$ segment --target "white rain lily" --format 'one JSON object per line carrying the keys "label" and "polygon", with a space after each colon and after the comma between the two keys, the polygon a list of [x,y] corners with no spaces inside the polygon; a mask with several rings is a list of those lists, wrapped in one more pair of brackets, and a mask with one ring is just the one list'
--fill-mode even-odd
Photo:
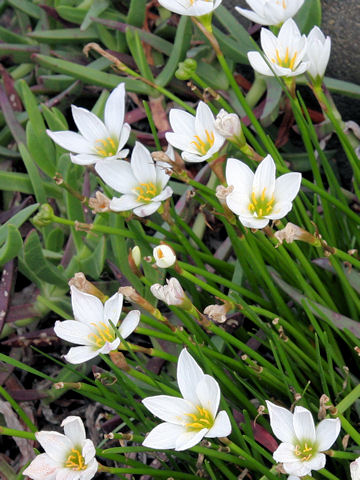
{"label": "white rain lily", "polygon": [[331,49],[331,39],[328,35],[326,38],[322,31],[316,26],[310,31],[310,32],[307,38],[307,50],[306,54],[305,59],[310,62],[307,72],[307,74],[311,77],[313,82],[321,82],[323,77],[325,73],[326,68],[329,61]]}
{"label": "white rain lily", "polygon": [[252,10],[243,9],[239,7],[235,7],[239,13],[255,23],[268,26],[273,25],[275,26],[280,25],[288,19],[294,16],[302,6],[305,0],[245,0]]}
{"label": "white rain lily", "polygon": [[77,107],[73,105],[71,107],[74,120],[79,132],[77,133],[70,131],[61,131],[53,132],[47,129],[47,133],[52,139],[52,140],[63,148],[71,152],[70,158],[73,163],[83,165],[89,165],[94,164],[105,159],[110,159],[125,158],[128,154],[129,150],[122,150],[129,137],[131,128],[127,123],[124,123],[125,107],[125,84],[121,83],[113,90],[106,101],[104,113],[104,122],[99,119],[96,115],[84,108]]}
{"label": "white rain lily", "polygon": [[218,412],[220,397],[220,389],[216,380],[212,377],[205,374],[187,350],[183,349],[179,357],[177,368],[177,382],[183,398],[162,395],[146,398],[142,401],[152,414],[164,421],[150,432],[143,443],[144,446],[156,449],[174,449],[178,451],[189,449],[201,441],[203,437],[211,438],[228,436],[231,432],[231,426],[228,414],[224,411]]}
{"label": "white rain lily", "polygon": [[[170,176],[167,172],[171,169],[170,164],[163,162],[157,162],[155,165],[150,153],[141,143],[136,142],[131,158],[131,163],[124,160],[114,162],[108,159],[97,163],[95,168],[100,177],[111,187],[118,192],[123,194],[120,198],[114,197],[110,203],[110,209],[117,212],[131,210],[139,217],[144,217],[152,214],[160,207],[161,202],[172,196],[173,190],[167,184],[169,180]],[[171,146],[166,153],[170,158],[175,158]]]}
{"label": "white rain lily", "polygon": [[196,111],[196,117],[180,109],[171,109],[169,117],[170,124],[173,131],[165,134],[167,142],[177,149],[182,150],[181,155],[184,161],[195,163],[204,161],[212,157],[215,153],[219,151],[226,139],[215,129],[215,119],[210,109],[206,103],[200,101]]}
{"label": "white rain lily", "polygon": [[24,471],[23,475],[29,477],[34,480],[89,480],[94,477],[98,469],[98,464],[95,458],[95,448],[93,443],[90,439],[86,439],[85,429],[81,418],[77,416],[69,416],[63,420],[61,425],[64,429],[65,436],[55,431],[42,431],[35,433],[36,438],[46,453],[38,455]]}
{"label": "white rain lily", "polygon": [[[265,55],[266,62],[260,52],[252,51],[248,52],[248,58],[251,65],[257,72],[266,76],[274,76],[275,72],[278,76],[291,77],[301,75],[309,68],[309,61],[303,61],[307,50],[307,41],[306,36],[301,34],[295,22],[290,18],[282,26],[277,37],[268,29],[262,27],[260,35],[261,45]],[[271,69],[267,63],[271,65]]]}
{"label": "white rain lily", "polygon": [[350,468],[351,480],[360,480],[360,457],[357,458],[357,459],[350,463]]}
{"label": "white rain lily", "polygon": [[176,256],[173,249],[168,245],[164,244],[157,246],[153,249],[153,254],[155,261],[156,265],[161,268],[166,268],[170,267],[175,264],[176,260]]}
{"label": "white rain lily", "polygon": [[240,137],[242,134],[242,130],[241,123],[240,119],[238,115],[234,113],[228,113],[225,109],[221,109],[217,115],[215,121],[215,128],[223,137],[228,138]]}
{"label": "white rain lily", "polygon": [[282,463],[285,472],[291,475],[301,477],[311,474],[311,470],[318,470],[324,468],[326,461],[325,452],[331,447],[339,435],[341,424],[340,419],[324,419],[315,427],[313,418],[311,412],[305,408],[296,406],[293,414],[286,409],[267,401],[266,402],[270,417],[270,424],[274,434],[282,442],[272,455],[275,461]]}
{"label": "white rain lily", "polygon": [[160,5],[169,10],[173,12],[181,15],[198,17],[209,14],[217,8],[221,4],[222,0],[159,0]]}
{"label": "white rain lily", "polygon": [[[100,354],[107,354],[117,349],[120,344],[120,338],[116,336],[110,321],[117,327],[122,309],[123,299],[123,295],[117,292],[103,304],[99,298],[93,295],[78,290],[75,286],[71,286],[71,298],[73,311],[75,320],[56,321],[54,328],[56,335],[61,338],[72,343],[80,345],[76,347],[71,347],[65,358],[68,362],[75,364],[79,364],[95,357]],[[140,312],[135,310],[128,313],[118,329],[120,336],[125,339],[133,332],[138,325],[140,318]]]}
{"label": "white rain lily", "polygon": [[166,280],[167,284],[163,286],[159,284],[155,284],[150,287],[151,293],[158,299],[162,301],[168,305],[176,305],[178,306],[188,302],[188,300],[183,289],[182,288],[180,282],[175,278],[171,278]]}
{"label": "white rain lily", "polygon": [[264,228],[269,222],[269,220],[276,220],[284,217],[292,208],[292,202],[296,196],[300,188],[301,180],[301,174],[296,172],[287,173],[276,179],[275,180],[276,169],[275,164],[271,156],[267,155],[261,162],[257,168],[255,174],[251,170],[246,164],[236,159],[229,158],[226,167],[226,178],[228,185],[234,187],[232,191],[226,196],[226,202],[231,211],[238,215],[241,223],[246,227],[257,229]]}

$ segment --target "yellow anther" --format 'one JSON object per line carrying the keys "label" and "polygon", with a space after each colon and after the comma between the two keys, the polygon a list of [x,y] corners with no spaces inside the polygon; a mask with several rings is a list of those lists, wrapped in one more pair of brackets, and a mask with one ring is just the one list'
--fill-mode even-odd
{"label": "yellow anther", "polygon": [[251,199],[253,204],[254,205],[256,206],[258,202],[257,201],[254,190],[251,195]]}
{"label": "yellow anther", "polygon": [[99,139],[95,141],[95,149],[98,154],[104,157],[108,157],[113,156],[115,155],[117,151],[117,147],[116,143],[113,138],[109,137],[108,137],[104,139]]}
{"label": "yellow anther", "polygon": [[264,202],[265,198],[266,198],[265,196],[266,188],[264,188],[261,194],[260,201],[263,202]]}
{"label": "yellow anther", "polygon": [[210,132],[207,130],[205,130],[206,142],[197,135],[193,136],[196,140],[191,142],[195,147],[198,151],[200,154],[205,155],[208,151],[214,144],[215,140],[214,132]]}
{"label": "yellow anther", "polygon": [[163,258],[164,256],[164,255],[161,249],[159,248],[158,247],[157,254],[159,259]]}
{"label": "yellow anther", "polygon": [[276,49],[276,59],[272,57],[272,63],[276,63],[280,66],[285,68],[289,68],[292,71],[295,65],[298,53],[297,51],[294,53],[292,57],[290,57],[289,49],[287,46],[284,58],[280,58],[280,54],[278,49]]}
{"label": "yellow anther", "polygon": [[201,429],[206,428],[210,429],[213,426],[214,422],[213,418],[210,412],[206,409],[198,405],[197,404],[196,409],[199,413],[188,413],[184,415],[191,417],[192,422],[187,423],[185,426],[189,429],[197,429],[197,430]]}
{"label": "yellow anther", "polygon": [[103,322],[99,322],[99,324],[93,323],[93,321],[90,325],[94,326],[98,334],[92,333],[88,334],[88,338],[93,339],[91,338],[95,339],[93,340],[97,347],[102,347],[105,343],[110,341],[111,343],[115,338],[115,337],[109,326],[107,325]]}
{"label": "yellow anther", "polygon": [[259,218],[261,218],[265,215],[270,214],[273,210],[273,208],[275,201],[274,195],[269,200],[266,196],[266,186],[262,191],[260,196],[256,197],[254,190],[250,196],[250,200],[248,206],[248,210]]}
{"label": "yellow anther", "polygon": [[70,454],[67,459],[65,463],[65,467],[71,469],[75,471],[85,470],[87,467],[86,467],[84,458],[81,454],[79,450],[75,449],[72,449]]}
{"label": "yellow anther", "polygon": [[295,52],[290,62],[289,67],[291,70],[295,67],[294,66],[297,56],[298,52]]}
{"label": "yellow anther", "polygon": [[134,188],[138,193],[137,201],[139,201],[150,202],[157,194],[157,187],[151,182],[147,182],[149,183],[140,183],[140,185]]}

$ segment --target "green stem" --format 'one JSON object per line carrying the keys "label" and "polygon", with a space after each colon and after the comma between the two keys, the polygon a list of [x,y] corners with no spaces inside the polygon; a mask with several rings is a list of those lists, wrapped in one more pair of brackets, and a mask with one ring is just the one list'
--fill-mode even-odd
{"label": "green stem", "polygon": [[0,435],[23,438],[27,439],[36,440],[35,434],[31,432],[23,431],[21,431],[5,427],[0,426]]}

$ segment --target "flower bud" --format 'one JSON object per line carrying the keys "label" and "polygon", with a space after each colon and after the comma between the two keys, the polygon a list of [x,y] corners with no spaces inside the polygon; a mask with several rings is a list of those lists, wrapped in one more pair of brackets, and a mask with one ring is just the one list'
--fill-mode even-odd
{"label": "flower bud", "polygon": [[134,263],[136,267],[139,267],[141,263],[141,251],[139,247],[137,246],[135,246],[131,251],[131,255]]}
{"label": "flower bud", "polygon": [[196,71],[197,67],[197,64],[196,60],[191,58],[187,58],[184,62],[180,62],[178,66],[178,68],[175,73],[175,77],[180,80],[189,80]]}
{"label": "flower bud", "polygon": [[109,298],[104,294],[94,285],[86,279],[85,275],[81,272],[76,272],[78,273],[75,273],[74,277],[69,280],[68,284],[71,288],[71,286],[75,286],[76,288],[82,292],[98,297],[103,303]]}
{"label": "flower bud", "polygon": [[91,197],[89,200],[89,205],[92,210],[93,213],[98,213],[107,212],[111,211],[109,205],[110,207],[110,199],[104,195],[104,194],[99,191],[97,191],[95,195],[95,197]]}
{"label": "flower bud", "polygon": [[284,240],[288,243],[292,243],[293,241],[298,240],[308,243],[315,246],[321,246],[320,240],[310,233],[302,228],[290,222],[288,222],[285,228],[281,230],[276,232],[274,235],[279,242],[279,244],[282,244]]}
{"label": "flower bud", "polygon": [[356,460],[350,463],[350,467],[351,479],[354,480],[360,480],[360,458],[359,456]]}
{"label": "flower bud", "polygon": [[222,109],[221,109],[217,116],[215,120],[215,128],[222,136],[226,138],[233,139],[233,138],[237,139],[243,136],[242,131],[241,123],[240,119],[237,114],[233,113],[229,113]]}
{"label": "flower bud", "polygon": [[176,278],[171,278],[170,280],[166,280],[167,285],[163,286],[159,284],[155,284],[150,287],[151,293],[158,299],[162,301],[168,305],[172,305],[181,307],[187,309],[191,307],[191,302],[186,296],[179,282]]}
{"label": "flower bud", "polygon": [[227,319],[226,315],[234,306],[233,304],[229,302],[225,302],[225,303],[221,305],[217,304],[213,305],[208,305],[204,310],[204,314],[209,316],[209,318],[218,323],[224,323]]}
{"label": "flower bud", "polygon": [[176,256],[173,250],[169,245],[164,244],[158,246],[153,249],[153,254],[155,261],[156,265],[161,268],[166,268],[170,267],[175,264],[176,260]]}
{"label": "flower bud", "polygon": [[33,217],[32,222],[35,226],[39,228],[44,227],[53,223],[54,212],[52,207],[48,204],[45,204],[41,205],[37,214]]}

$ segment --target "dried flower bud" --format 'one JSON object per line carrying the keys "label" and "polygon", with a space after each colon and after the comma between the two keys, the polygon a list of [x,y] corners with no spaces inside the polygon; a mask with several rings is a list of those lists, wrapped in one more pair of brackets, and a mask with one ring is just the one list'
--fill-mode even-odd
{"label": "dried flower bud", "polygon": [[54,212],[52,207],[48,204],[45,204],[41,205],[37,214],[33,217],[32,222],[35,226],[39,228],[44,227],[53,223]]}
{"label": "dried flower bud", "polygon": [[92,210],[93,213],[109,212],[110,211],[110,199],[104,195],[104,194],[99,191],[97,191],[95,195],[95,197],[91,197],[89,200],[89,205]]}
{"label": "dried flower bud", "polygon": [[209,316],[209,318],[218,323],[224,323],[226,320],[226,315],[233,306],[230,302],[226,302],[225,303],[221,305],[217,304],[213,305],[210,305],[205,308],[203,312],[204,314]]}
{"label": "dried flower bud", "polygon": [[81,272],[76,272],[78,273],[75,273],[74,277],[69,280],[68,285],[71,286],[69,287],[74,286],[79,290],[85,293],[98,297],[102,302],[106,301],[108,297],[104,294],[94,285],[86,279],[85,275]]}
{"label": "dried flower bud", "polygon": [[192,305],[190,301],[186,296],[179,282],[176,278],[171,278],[170,280],[166,280],[167,285],[163,286],[159,284],[155,284],[150,287],[150,289],[153,295],[160,300],[169,305],[173,305],[178,306],[182,308],[188,309]]}
{"label": "dried flower bud", "polygon": [[350,467],[351,479],[354,480],[360,480],[360,458],[359,456],[356,460],[350,463]]}
{"label": "dried flower bud", "polygon": [[157,266],[161,268],[166,268],[170,267],[175,264],[176,260],[176,256],[173,249],[168,245],[164,244],[158,246],[153,249],[153,255]]}
{"label": "dried flower bud", "polygon": [[234,189],[234,186],[232,185],[225,187],[221,185],[218,185],[216,188],[216,197],[220,200],[221,204],[231,192],[232,193]]}
{"label": "dried flower bud", "polygon": [[298,240],[308,243],[315,246],[321,246],[320,240],[310,233],[302,228],[290,222],[289,222],[284,229],[279,231],[275,232],[274,236],[276,237],[280,244],[282,244],[284,240],[288,243],[292,243],[293,241]]}

